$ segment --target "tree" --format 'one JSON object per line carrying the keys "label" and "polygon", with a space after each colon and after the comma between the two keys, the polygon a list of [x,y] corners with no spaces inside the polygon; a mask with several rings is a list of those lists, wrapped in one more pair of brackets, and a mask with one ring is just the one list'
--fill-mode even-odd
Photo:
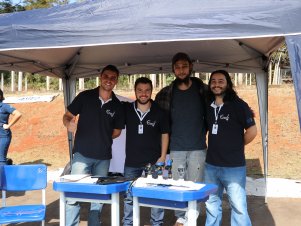
{"label": "tree", "polygon": [[24,0],[24,5],[26,10],[29,10],[41,8],[48,8],[59,5],[64,5],[69,3],[69,0]]}
{"label": "tree", "polygon": [[5,13],[10,13],[18,11],[23,11],[26,9],[20,4],[22,3],[19,3],[15,5],[13,5],[11,0],[1,0],[0,3],[0,14]]}
{"label": "tree", "polygon": [[[270,68],[271,68],[273,73],[271,73],[269,77],[273,80],[270,80],[269,84],[277,85],[281,84],[281,80],[282,80],[280,72],[281,67],[282,68],[286,68],[290,66],[288,52],[287,47],[284,43],[278,50],[271,55],[271,57]],[[272,74],[274,76],[271,78]]]}

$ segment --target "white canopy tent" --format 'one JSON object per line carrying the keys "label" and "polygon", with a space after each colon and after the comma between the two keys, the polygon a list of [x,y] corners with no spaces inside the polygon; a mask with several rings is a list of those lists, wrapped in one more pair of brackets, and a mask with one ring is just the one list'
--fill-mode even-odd
{"label": "white canopy tent", "polygon": [[[271,53],[279,48],[285,41],[288,47],[296,94],[297,104],[300,120],[301,110],[301,5],[300,0],[256,0],[252,1],[238,0],[234,1],[220,0],[110,0],[99,0],[72,4],[64,6],[0,15],[0,70],[14,70],[53,76],[63,78],[64,83],[65,105],[69,104],[75,96],[75,78],[97,76],[102,67],[108,64],[115,64],[123,74],[171,72],[171,57],[177,52],[182,51],[188,53],[194,61],[194,70],[198,72],[210,72],[217,69],[225,69],[231,72],[252,72],[256,74],[264,159],[264,173],[266,179],[268,162],[267,156],[268,150],[268,100],[267,67]],[[71,150],[71,136],[69,136]]]}

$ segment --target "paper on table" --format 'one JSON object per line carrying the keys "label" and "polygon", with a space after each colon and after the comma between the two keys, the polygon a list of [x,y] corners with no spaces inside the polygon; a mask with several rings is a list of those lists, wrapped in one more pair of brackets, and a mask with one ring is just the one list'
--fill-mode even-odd
{"label": "paper on table", "polygon": [[60,182],[75,182],[87,177],[88,177],[92,176],[89,174],[73,174],[71,175],[66,175],[62,176],[58,179],[60,179]]}
{"label": "paper on table", "polygon": [[143,187],[156,186],[160,186],[164,185],[165,186],[170,186],[167,188],[171,189],[182,190],[198,190],[204,187],[205,185],[206,184],[196,183],[195,183],[191,181],[178,180],[168,179],[162,179],[144,178],[141,177],[137,179],[134,184],[135,187]]}

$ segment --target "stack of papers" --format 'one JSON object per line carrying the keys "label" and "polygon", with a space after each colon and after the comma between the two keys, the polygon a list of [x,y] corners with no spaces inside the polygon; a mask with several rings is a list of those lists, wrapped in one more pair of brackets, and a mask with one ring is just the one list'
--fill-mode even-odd
{"label": "stack of papers", "polygon": [[191,181],[177,180],[169,179],[157,178],[159,179],[147,178],[143,178],[141,177],[137,179],[134,184],[135,187],[142,187],[159,186],[163,186],[169,188],[167,189],[182,190],[199,190],[205,186],[205,184],[196,183]]}
{"label": "stack of papers", "polygon": [[89,174],[73,174],[71,175],[65,175],[60,177],[59,180],[61,182],[69,182],[86,183],[96,183],[97,179],[98,178],[91,178],[91,175]]}

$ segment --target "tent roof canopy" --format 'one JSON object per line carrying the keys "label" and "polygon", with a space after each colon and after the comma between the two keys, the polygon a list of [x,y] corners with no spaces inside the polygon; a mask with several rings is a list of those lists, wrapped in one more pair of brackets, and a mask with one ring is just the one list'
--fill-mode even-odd
{"label": "tent roof canopy", "polygon": [[279,0],[253,1],[246,4],[244,0],[238,0],[234,2],[223,0],[206,0],[202,1],[192,0],[181,1],[177,0],[147,0],[141,1],[123,0],[113,1],[99,0],[72,4],[64,6],[0,15],[0,69],[23,71],[59,77],[89,77],[97,75],[103,66],[110,64],[115,64],[123,74],[171,72],[170,62],[173,55],[180,51],[187,52],[195,62],[194,71],[210,71],[225,67],[230,71],[255,72],[263,69],[266,65],[265,59],[284,42],[284,35],[295,35],[301,30],[291,21],[301,21],[300,9],[301,5],[298,0],[281,1]]}
{"label": "tent roof canopy", "polygon": [[[79,77],[89,77],[97,75],[102,68],[108,64],[115,64],[123,74],[160,73],[171,72],[171,58],[175,53],[180,51],[187,52],[194,61],[194,71],[206,71],[210,72],[219,68],[226,68],[231,71],[239,71],[254,72],[262,70],[262,62],[273,51],[284,41],[284,37],[268,37],[262,38],[215,40],[183,41],[161,42],[152,42],[121,44],[101,45],[78,47],[39,49],[11,50],[4,53],[0,52],[2,69],[11,70],[12,67],[20,71],[26,71],[32,73],[38,73],[53,76],[64,77],[66,71],[72,67],[72,63],[77,64],[72,72],[72,76]],[[218,54],[211,49],[218,49]]]}

